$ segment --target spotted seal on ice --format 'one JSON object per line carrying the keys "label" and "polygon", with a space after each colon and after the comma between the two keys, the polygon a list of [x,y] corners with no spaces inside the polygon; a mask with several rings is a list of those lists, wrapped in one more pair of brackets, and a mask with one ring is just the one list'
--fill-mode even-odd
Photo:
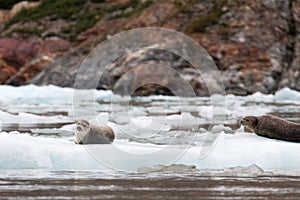
{"label": "spotted seal on ice", "polygon": [[296,142],[300,142],[300,124],[295,123],[293,122],[287,121],[278,117],[270,115],[266,115],[264,116],[248,116],[243,118],[240,122],[241,125],[243,125],[256,133],[257,135],[273,139],[277,139],[287,141]]}
{"label": "spotted seal on ice", "polygon": [[115,138],[115,136],[114,132],[112,128],[108,126],[101,126],[90,123],[85,120],[81,120],[77,122],[75,132],[75,137],[74,142],[77,144],[109,144],[113,142]]}

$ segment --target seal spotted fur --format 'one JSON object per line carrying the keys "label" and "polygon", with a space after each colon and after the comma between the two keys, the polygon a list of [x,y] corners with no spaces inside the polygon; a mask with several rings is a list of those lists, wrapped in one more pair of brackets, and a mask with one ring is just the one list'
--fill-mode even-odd
{"label": "seal spotted fur", "polygon": [[243,125],[256,133],[257,135],[273,139],[277,139],[287,141],[296,142],[300,142],[300,124],[295,123],[293,122],[287,121],[278,117],[267,115],[265,116],[259,116],[257,117],[253,116],[249,116],[245,117],[241,120],[240,124]]}
{"label": "seal spotted fur", "polygon": [[112,128],[108,126],[100,126],[93,124],[92,124],[85,120],[82,120],[77,122],[75,132],[75,137],[74,142],[77,144],[109,144],[113,142],[115,138],[115,136],[114,132]]}

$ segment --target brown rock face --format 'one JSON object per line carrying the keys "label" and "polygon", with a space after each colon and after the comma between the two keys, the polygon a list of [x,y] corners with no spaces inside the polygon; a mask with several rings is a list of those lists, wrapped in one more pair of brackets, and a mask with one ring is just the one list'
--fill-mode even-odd
{"label": "brown rock face", "polygon": [[[30,81],[26,83],[45,84],[52,84],[63,86],[73,87],[80,64],[92,49],[111,35],[133,28],[153,26],[168,28],[185,33],[201,44],[214,60],[222,76],[226,92],[241,95],[247,95],[255,92],[272,93],[283,87],[289,87],[300,91],[300,1],[289,0],[285,1],[261,0],[246,1],[242,0],[228,0],[224,1],[214,0],[193,1],[173,0],[155,1],[135,12],[131,12],[133,8],[129,1],[119,1],[129,7],[117,9],[113,7],[110,15],[106,15],[98,21],[96,25],[82,32],[77,36],[76,47],[72,48],[68,41],[61,39],[47,39],[39,37],[29,37],[24,40],[17,38],[0,38],[0,56],[5,64],[2,64],[1,72],[6,72],[0,77],[6,82],[12,84],[12,76],[33,60],[38,54],[53,56],[53,60],[43,71],[33,78],[33,74],[17,80]],[[176,72],[165,73],[166,69],[159,66],[164,65],[170,66],[178,72],[181,78],[190,84],[196,95],[209,95],[206,84],[197,70],[182,58],[159,50],[148,49],[142,52],[137,51],[135,56],[129,54],[115,60],[107,69],[96,87],[100,89],[110,89],[115,90],[121,94],[133,93],[137,95],[164,94],[175,94],[169,89],[175,85],[182,92],[182,83],[175,82],[178,78]],[[104,53],[108,56],[103,58],[103,63],[110,60],[118,49],[120,45],[116,44],[114,48]],[[82,78],[88,81],[96,75],[98,69],[92,68]],[[157,82],[161,81],[163,85],[150,83],[139,87],[140,80],[149,81],[152,77]],[[83,89],[93,87],[87,83],[82,85]],[[104,5],[108,6],[111,1],[105,1]],[[38,23],[27,22],[36,27]],[[178,44],[182,41],[173,41],[174,45]],[[130,49],[134,45],[128,44],[127,48]],[[25,71],[30,71],[31,67],[27,67]],[[31,69],[41,69],[42,67],[34,67]],[[66,26],[65,20],[61,25]],[[160,46],[164,44],[152,44]]]}
{"label": "brown rock face", "polygon": [[0,10],[0,24],[5,22],[9,19],[10,15],[9,16],[10,11],[6,10]]}
{"label": "brown rock face", "polygon": [[0,39],[0,54],[2,59],[13,65],[17,68],[21,67],[24,63],[28,62],[38,53],[40,46],[39,42],[36,39],[34,42],[26,41],[22,41],[18,39],[12,38],[4,38]]}
{"label": "brown rock face", "polygon": [[[170,52],[158,49],[143,49],[121,58],[109,66],[104,72],[99,82],[98,87],[102,87],[105,86],[105,89],[113,90],[115,93],[123,95],[135,95],[140,96],[160,94],[183,96],[188,96],[203,95],[208,93],[207,88],[202,88],[203,90],[195,92],[192,86],[192,80],[190,80],[185,70],[192,68],[189,73],[192,73],[200,75],[200,73],[195,69],[185,60],[181,58],[181,57]],[[193,80],[195,82],[203,81],[200,76],[197,81]]]}
{"label": "brown rock face", "polygon": [[120,29],[121,29],[122,25],[129,21],[126,19],[113,19],[109,21],[101,21],[98,23],[93,27],[83,32],[77,36],[77,41],[82,42],[92,37],[96,37],[100,35],[105,35],[110,33],[112,28],[113,28],[114,31]]}
{"label": "brown rock face", "polygon": [[40,48],[40,52],[47,54],[62,54],[67,51],[68,51],[71,46],[70,42],[66,40],[57,37],[53,37],[51,38],[46,38],[43,42]]}
{"label": "brown rock face", "polygon": [[19,85],[23,85],[34,77],[45,68],[45,66],[52,62],[52,58],[54,55],[58,55],[65,51],[67,51],[71,44],[68,41],[57,38],[51,38],[44,40],[38,37],[31,37],[24,40],[13,38],[4,38],[0,39],[0,50],[1,64],[0,68],[1,72],[0,82],[3,84]]}
{"label": "brown rock face", "polygon": [[289,64],[282,75],[282,79],[279,85],[280,88],[285,87],[290,87],[299,91],[300,89],[300,2],[298,1],[291,1],[290,4],[290,11],[291,9],[290,18],[290,24],[289,31],[291,35],[290,42],[289,47],[288,45],[289,50],[289,54],[287,54],[287,59]]}
{"label": "brown rock face", "polygon": [[167,1],[166,2],[156,3],[149,7],[148,9],[141,13],[139,17],[138,17],[134,20],[130,22],[129,22],[127,26],[131,28],[140,27],[146,27],[161,26],[163,25],[165,20],[171,16],[175,15],[178,9],[178,8],[175,3],[171,3]]}
{"label": "brown rock face", "polygon": [[0,84],[5,84],[7,80],[15,74],[17,73],[17,72],[16,68],[12,67],[13,66],[6,65],[8,64],[1,59],[0,62]]}
{"label": "brown rock face", "polygon": [[52,58],[48,56],[44,55],[38,57],[27,63],[16,73],[11,74],[11,75],[8,80],[6,80],[5,84],[7,84],[17,86],[23,85],[25,83],[29,81],[45,68],[48,64],[53,62]]}

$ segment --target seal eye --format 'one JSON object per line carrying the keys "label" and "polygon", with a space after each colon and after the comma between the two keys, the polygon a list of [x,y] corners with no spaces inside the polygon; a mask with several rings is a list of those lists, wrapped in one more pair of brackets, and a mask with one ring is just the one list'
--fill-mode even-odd
{"label": "seal eye", "polygon": [[246,122],[249,122],[249,119],[245,119]]}
{"label": "seal eye", "polygon": [[80,125],[80,122],[77,122],[77,125]]}

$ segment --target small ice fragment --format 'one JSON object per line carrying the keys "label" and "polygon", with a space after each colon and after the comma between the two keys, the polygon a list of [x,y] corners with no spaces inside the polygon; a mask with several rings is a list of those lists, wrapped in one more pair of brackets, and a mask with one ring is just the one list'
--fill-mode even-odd
{"label": "small ice fragment", "polygon": [[253,164],[251,165],[246,167],[242,166],[240,166],[224,168],[221,170],[205,170],[201,171],[201,174],[207,176],[231,176],[229,177],[236,176],[242,176],[247,177],[251,176],[251,177],[255,176],[268,175],[272,175],[272,172],[267,172],[265,171],[260,167],[257,165]]}
{"label": "small ice fragment", "polygon": [[181,144],[181,145],[185,144],[186,140],[188,143],[188,136],[186,132],[180,132],[176,134],[174,140],[173,139],[172,144]]}
{"label": "small ice fragment", "polygon": [[142,117],[132,118],[130,119],[132,123],[133,126],[140,128],[146,128],[151,126],[152,122],[152,118],[150,117],[144,116],[140,116]]}
{"label": "small ice fragment", "polygon": [[127,112],[120,112],[117,114],[114,113],[110,115],[109,121],[114,122],[118,124],[128,124],[130,121],[130,117],[129,117]]}
{"label": "small ice fragment", "polygon": [[58,129],[59,130],[66,131],[70,131],[74,132],[75,131],[75,127],[76,127],[75,123],[73,124],[71,124],[65,125]]}
{"label": "small ice fragment", "polygon": [[206,133],[208,131],[206,129],[201,127],[199,130],[199,133]]}
{"label": "small ice fragment", "polygon": [[250,165],[248,168],[250,173],[254,175],[254,174],[258,175],[264,173],[264,170],[260,167],[254,164]]}
{"label": "small ice fragment", "polygon": [[264,170],[258,166],[254,164],[251,165],[247,167],[238,166],[236,167],[231,167],[224,169],[225,174],[229,175],[244,176],[253,176],[262,175],[264,172]]}
{"label": "small ice fragment", "polygon": [[292,90],[289,88],[284,88],[276,92],[274,96],[275,96],[275,100],[278,101],[292,100],[293,101],[300,101],[300,93],[294,90]]}
{"label": "small ice fragment", "polygon": [[246,101],[251,102],[273,102],[274,100],[274,95],[270,94],[262,94],[261,92],[257,92],[253,94],[245,97]]}
{"label": "small ice fragment", "polygon": [[223,130],[225,134],[226,133],[231,134],[235,132],[229,127],[226,127],[222,125],[217,125],[215,126],[211,129],[212,134],[213,133],[221,133]]}
{"label": "small ice fragment", "polygon": [[221,133],[223,129],[223,125],[216,125],[218,126],[214,126],[211,130],[212,133]]}
{"label": "small ice fragment", "polygon": [[96,119],[98,124],[103,124],[101,125],[106,124],[107,124],[107,123],[109,119],[109,113],[107,112],[103,112],[99,113],[96,117]]}
{"label": "small ice fragment", "polygon": [[189,172],[193,172],[200,171],[195,167],[197,166],[191,165],[177,164],[173,164],[168,166],[164,165],[155,165],[155,166],[151,168],[152,167],[142,167],[137,169],[137,172],[139,173],[143,173],[160,172],[165,172],[178,173]]}
{"label": "small ice fragment", "polygon": [[166,119],[167,123],[171,125],[171,127],[176,128],[189,128],[197,126],[200,122],[200,118],[195,117],[193,116],[189,113],[181,113],[183,114],[175,115],[171,115],[166,117]]}

